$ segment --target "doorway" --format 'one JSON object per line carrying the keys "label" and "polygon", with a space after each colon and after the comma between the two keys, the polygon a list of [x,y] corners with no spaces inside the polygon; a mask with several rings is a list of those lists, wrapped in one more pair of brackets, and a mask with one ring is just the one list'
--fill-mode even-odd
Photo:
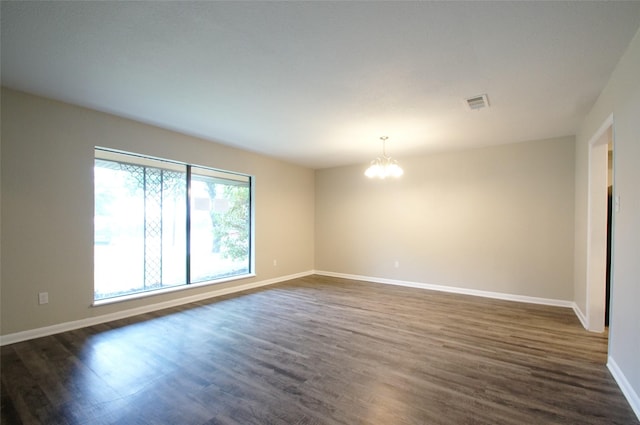
{"label": "doorway", "polygon": [[588,330],[595,332],[605,332],[605,318],[608,313],[607,284],[611,269],[608,261],[611,231],[608,225],[608,198],[609,174],[609,154],[610,146],[613,154],[614,141],[613,126],[613,115],[610,115],[591,139],[589,145],[588,215],[587,240],[587,290],[586,294],[587,322]]}
{"label": "doorway", "polygon": [[611,139],[608,144],[607,173],[607,236],[606,269],[605,305],[605,314],[604,318],[605,324],[605,329],[609,326],[611,283],[612,238],[613,230],[612,226],[613,222],[613,143]]}

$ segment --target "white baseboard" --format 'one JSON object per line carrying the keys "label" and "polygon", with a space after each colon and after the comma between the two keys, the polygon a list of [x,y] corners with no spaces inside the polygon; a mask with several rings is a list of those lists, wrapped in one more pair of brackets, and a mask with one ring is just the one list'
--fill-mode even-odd
{"label": "white baseboard", "polygon": [[543,298],[526,296],[495,292],[448,286],[430,284],[418,282],[406,281],[357,275],[338,273],[325,271],[315,270],[314,273],[319,275],[372,282],[410,287],[436,291],[478,296],[482,297],[512,301],[570,308],[577,306],[571,301]]}
{"label": "white baseboard", "polygon": [[634,390],[617,364],[613,357],[609,356],[608,359],[607,366],[612,375],[638,418],[640,421],[640,396]]}
{"label": "white baseboard", "polygon": [[203,293],[167,301],[121,311],[58,324],[0,336],[0,346],[11,344],[32,339],[99,324],[159,310],[182,305],[207,299],[256,288],[306,276],[312,275],[313,271],[299,273],[225,288],[216,289]]}
{"label": "white baseboard", "polygon": [[573,303],[573,310],[575,314],[578,318],[583,326],[586,330],[590,330],[589,329],[587,318],[585,314],[580,309],[576,303]]}
{"label": "white baseboard", "polygon": [[203,300],[285,281],[314,274],[342,278],[411,287],[423,289],[454,293],[520,302],[572,308],[585,328],[586,319],[575,303],[570,301],[533,297],[447,286],[358,275],[347,274],[316,270],[296,274],[220,289],[216,289],[203,293],[117,312],[30,330],[0,336],[0,346],[81,328],[150,312]]}

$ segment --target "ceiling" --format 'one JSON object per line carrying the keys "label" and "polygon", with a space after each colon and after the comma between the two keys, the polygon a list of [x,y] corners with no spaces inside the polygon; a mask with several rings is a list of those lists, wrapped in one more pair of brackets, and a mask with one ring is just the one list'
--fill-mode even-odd
{"label": "ceiling", "polygon": [[[640,2],[623,2],[4,2],[1,7],[1,77],[5,86],[110,113],[315,168],[368,162],[381,152],[380,136],[389,136],[387,150],[396,159],[424,153],[574,135],[640,25]],[[487,93],[491,108],[470,112],[463,99]]]}

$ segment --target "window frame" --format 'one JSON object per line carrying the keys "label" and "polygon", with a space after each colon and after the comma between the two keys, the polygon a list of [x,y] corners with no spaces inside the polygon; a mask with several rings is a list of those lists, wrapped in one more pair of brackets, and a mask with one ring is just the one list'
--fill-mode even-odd
{"label": "window frame", "polygon": [[[97,306],[115,303],[206,286],[215,285],[255,277],[255,176],[233,171],[229,171],[205,165],[190,163],[131,152],[96,146],[94,150],[94,171],[97,159],[122,163],[127,163],[138,166],[158,168],[157,162],[161,162],[166,170],[185,172],[186,187],[185,224],[186,231],[185,262],[186,268],[185,283],[140,291],[96,299],[95,249],[96,243],[95,218],[96,195],[95,170],[93,177],[93,216],[94,220],[93,237],[93,301],[92,306]],[[197,176],[206,175],[216,179],[240,182],[248,188],[249,216],[247,222],[248,229],[247,272],[218,278],[192,282],[191,271],[191,251],[192,167],[198,170]]]}

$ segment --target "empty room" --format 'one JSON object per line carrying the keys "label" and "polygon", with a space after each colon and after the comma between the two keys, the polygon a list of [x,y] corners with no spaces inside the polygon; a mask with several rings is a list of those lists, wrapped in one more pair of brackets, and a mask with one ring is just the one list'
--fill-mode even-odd
{"label": "empty room", "polygon": [[619,2],[233,1],[227,2],[1,1],[0,218],[0,416],[2,425],[37,424],[314,424],[452,424],[640,424],[640,1]]}

